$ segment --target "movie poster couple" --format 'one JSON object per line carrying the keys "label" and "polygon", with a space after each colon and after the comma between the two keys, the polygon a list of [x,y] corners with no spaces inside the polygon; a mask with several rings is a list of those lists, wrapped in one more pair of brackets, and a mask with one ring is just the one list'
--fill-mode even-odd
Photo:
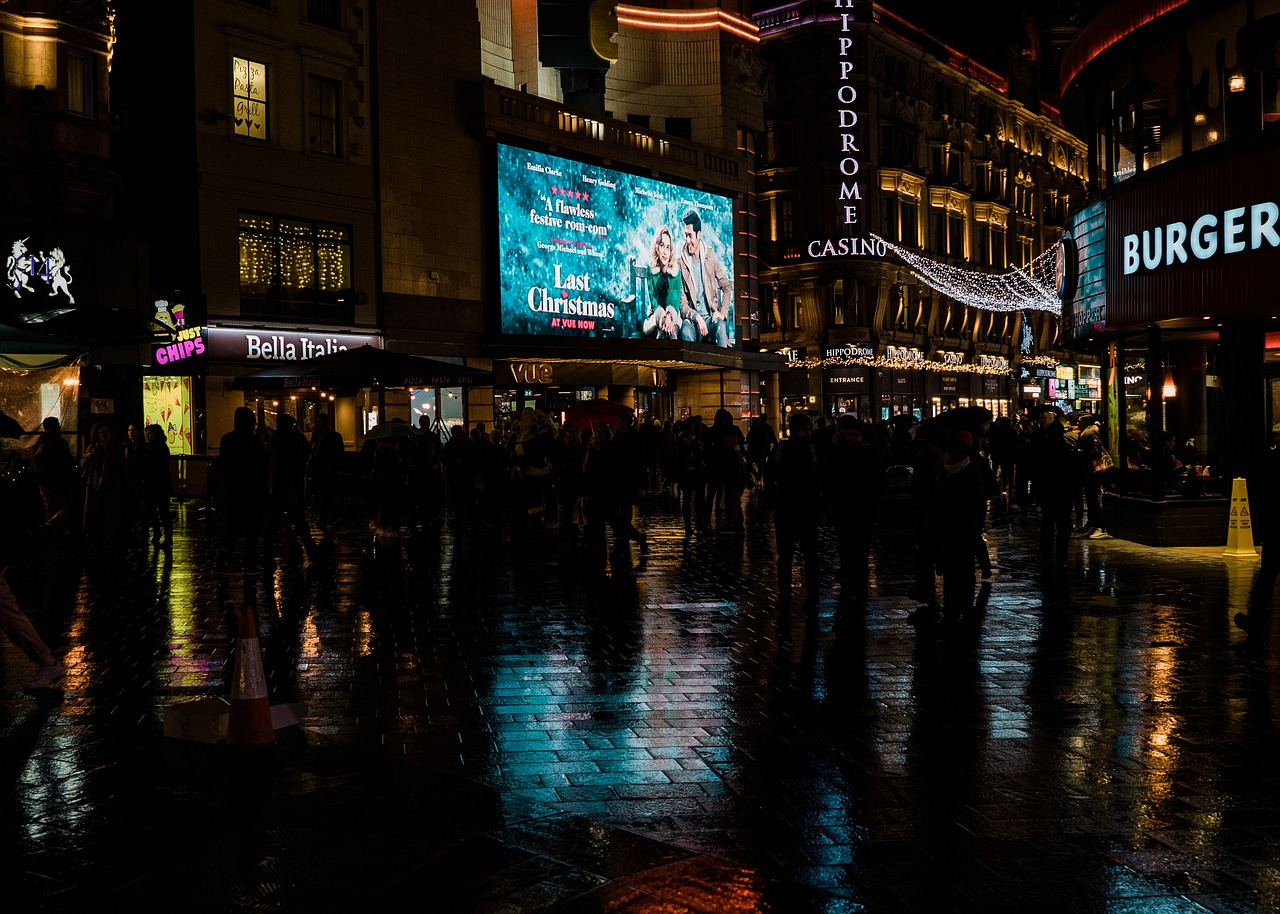
{"label": "movie poster couple", "polygon": [[722,347],[729,347],[733,334],[733,297],[732,282],[720,257],[703,236],[701,218],[695,209],[688,209],[682,220],[682,240],[678,247],[670,229],[661,225],[654,233],[647,278],[647,296],[639,301],[643,312],[642,336],[710,343]]}

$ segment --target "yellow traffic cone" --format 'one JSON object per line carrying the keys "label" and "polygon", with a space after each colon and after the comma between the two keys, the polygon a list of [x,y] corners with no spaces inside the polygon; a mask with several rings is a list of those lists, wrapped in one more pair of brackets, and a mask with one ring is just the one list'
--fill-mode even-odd
{"label": "yellow traffic cone", "polygon": [[238,638],[226,737],[227,745],[258,745],[274,743],[275,737],[253,607],[245,607],[238,615]]}
{"label": "yellow traffic cone", "polygon": [[1253,541],[1252,528],[1252,521],[1248,498],[1247,483],[1244,478],[1234,478],[1230,506],[1228,535],[1226,549],[1223,557],[1254,558],[1258,557]]}

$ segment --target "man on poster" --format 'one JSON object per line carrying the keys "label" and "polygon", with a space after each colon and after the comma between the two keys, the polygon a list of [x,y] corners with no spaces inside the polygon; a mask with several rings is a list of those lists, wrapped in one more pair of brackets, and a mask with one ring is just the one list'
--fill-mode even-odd
{"label": "man on poster", "polygon": [[695,209],[691,209],[683,216],[685,243],[679,265],[682,280],[681,325],[680,338],[690,342],[711,342],[726,349],[730,344],[730,325],[733,296],[732,283],[719,257],[702,239],[702,220]]}

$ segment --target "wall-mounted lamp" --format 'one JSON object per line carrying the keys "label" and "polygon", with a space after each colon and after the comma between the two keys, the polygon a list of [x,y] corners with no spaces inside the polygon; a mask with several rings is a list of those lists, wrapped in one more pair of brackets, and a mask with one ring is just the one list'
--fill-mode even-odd
{"label": "wall-mounted lamp", "polygon": [[1239,64],[1237,64],[1231,72],[1228,78],[1228,88],[1230,92],[1235,93],[1244,91],[1246,87],[1246,79]]}
{"label": "wall-mounted lamp", "polygon": [[1203,112],[1196,112],[1193,116],[1193,123],[1196,125],[1204,125],[1207,121],[1207,115]]}
{"label": "wall-mounted lamp", "polygon": [[1177,388],[1174,379],[1171,366],[1168,366],[1165,373],[1162,390],[1162,394],[1164,398],[1172,398],[1177,396]]}

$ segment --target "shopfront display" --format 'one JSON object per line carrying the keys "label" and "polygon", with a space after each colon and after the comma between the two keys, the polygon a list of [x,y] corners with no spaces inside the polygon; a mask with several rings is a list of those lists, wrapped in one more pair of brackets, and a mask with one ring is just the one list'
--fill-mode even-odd
{"label": "shopfront display", "polygon": [[192,377],[187,376],[144,376],[142,383],[142,405],[144,426],[157,425],[163,430],[171,455],[190,455],[195,453],[195,437]]}

